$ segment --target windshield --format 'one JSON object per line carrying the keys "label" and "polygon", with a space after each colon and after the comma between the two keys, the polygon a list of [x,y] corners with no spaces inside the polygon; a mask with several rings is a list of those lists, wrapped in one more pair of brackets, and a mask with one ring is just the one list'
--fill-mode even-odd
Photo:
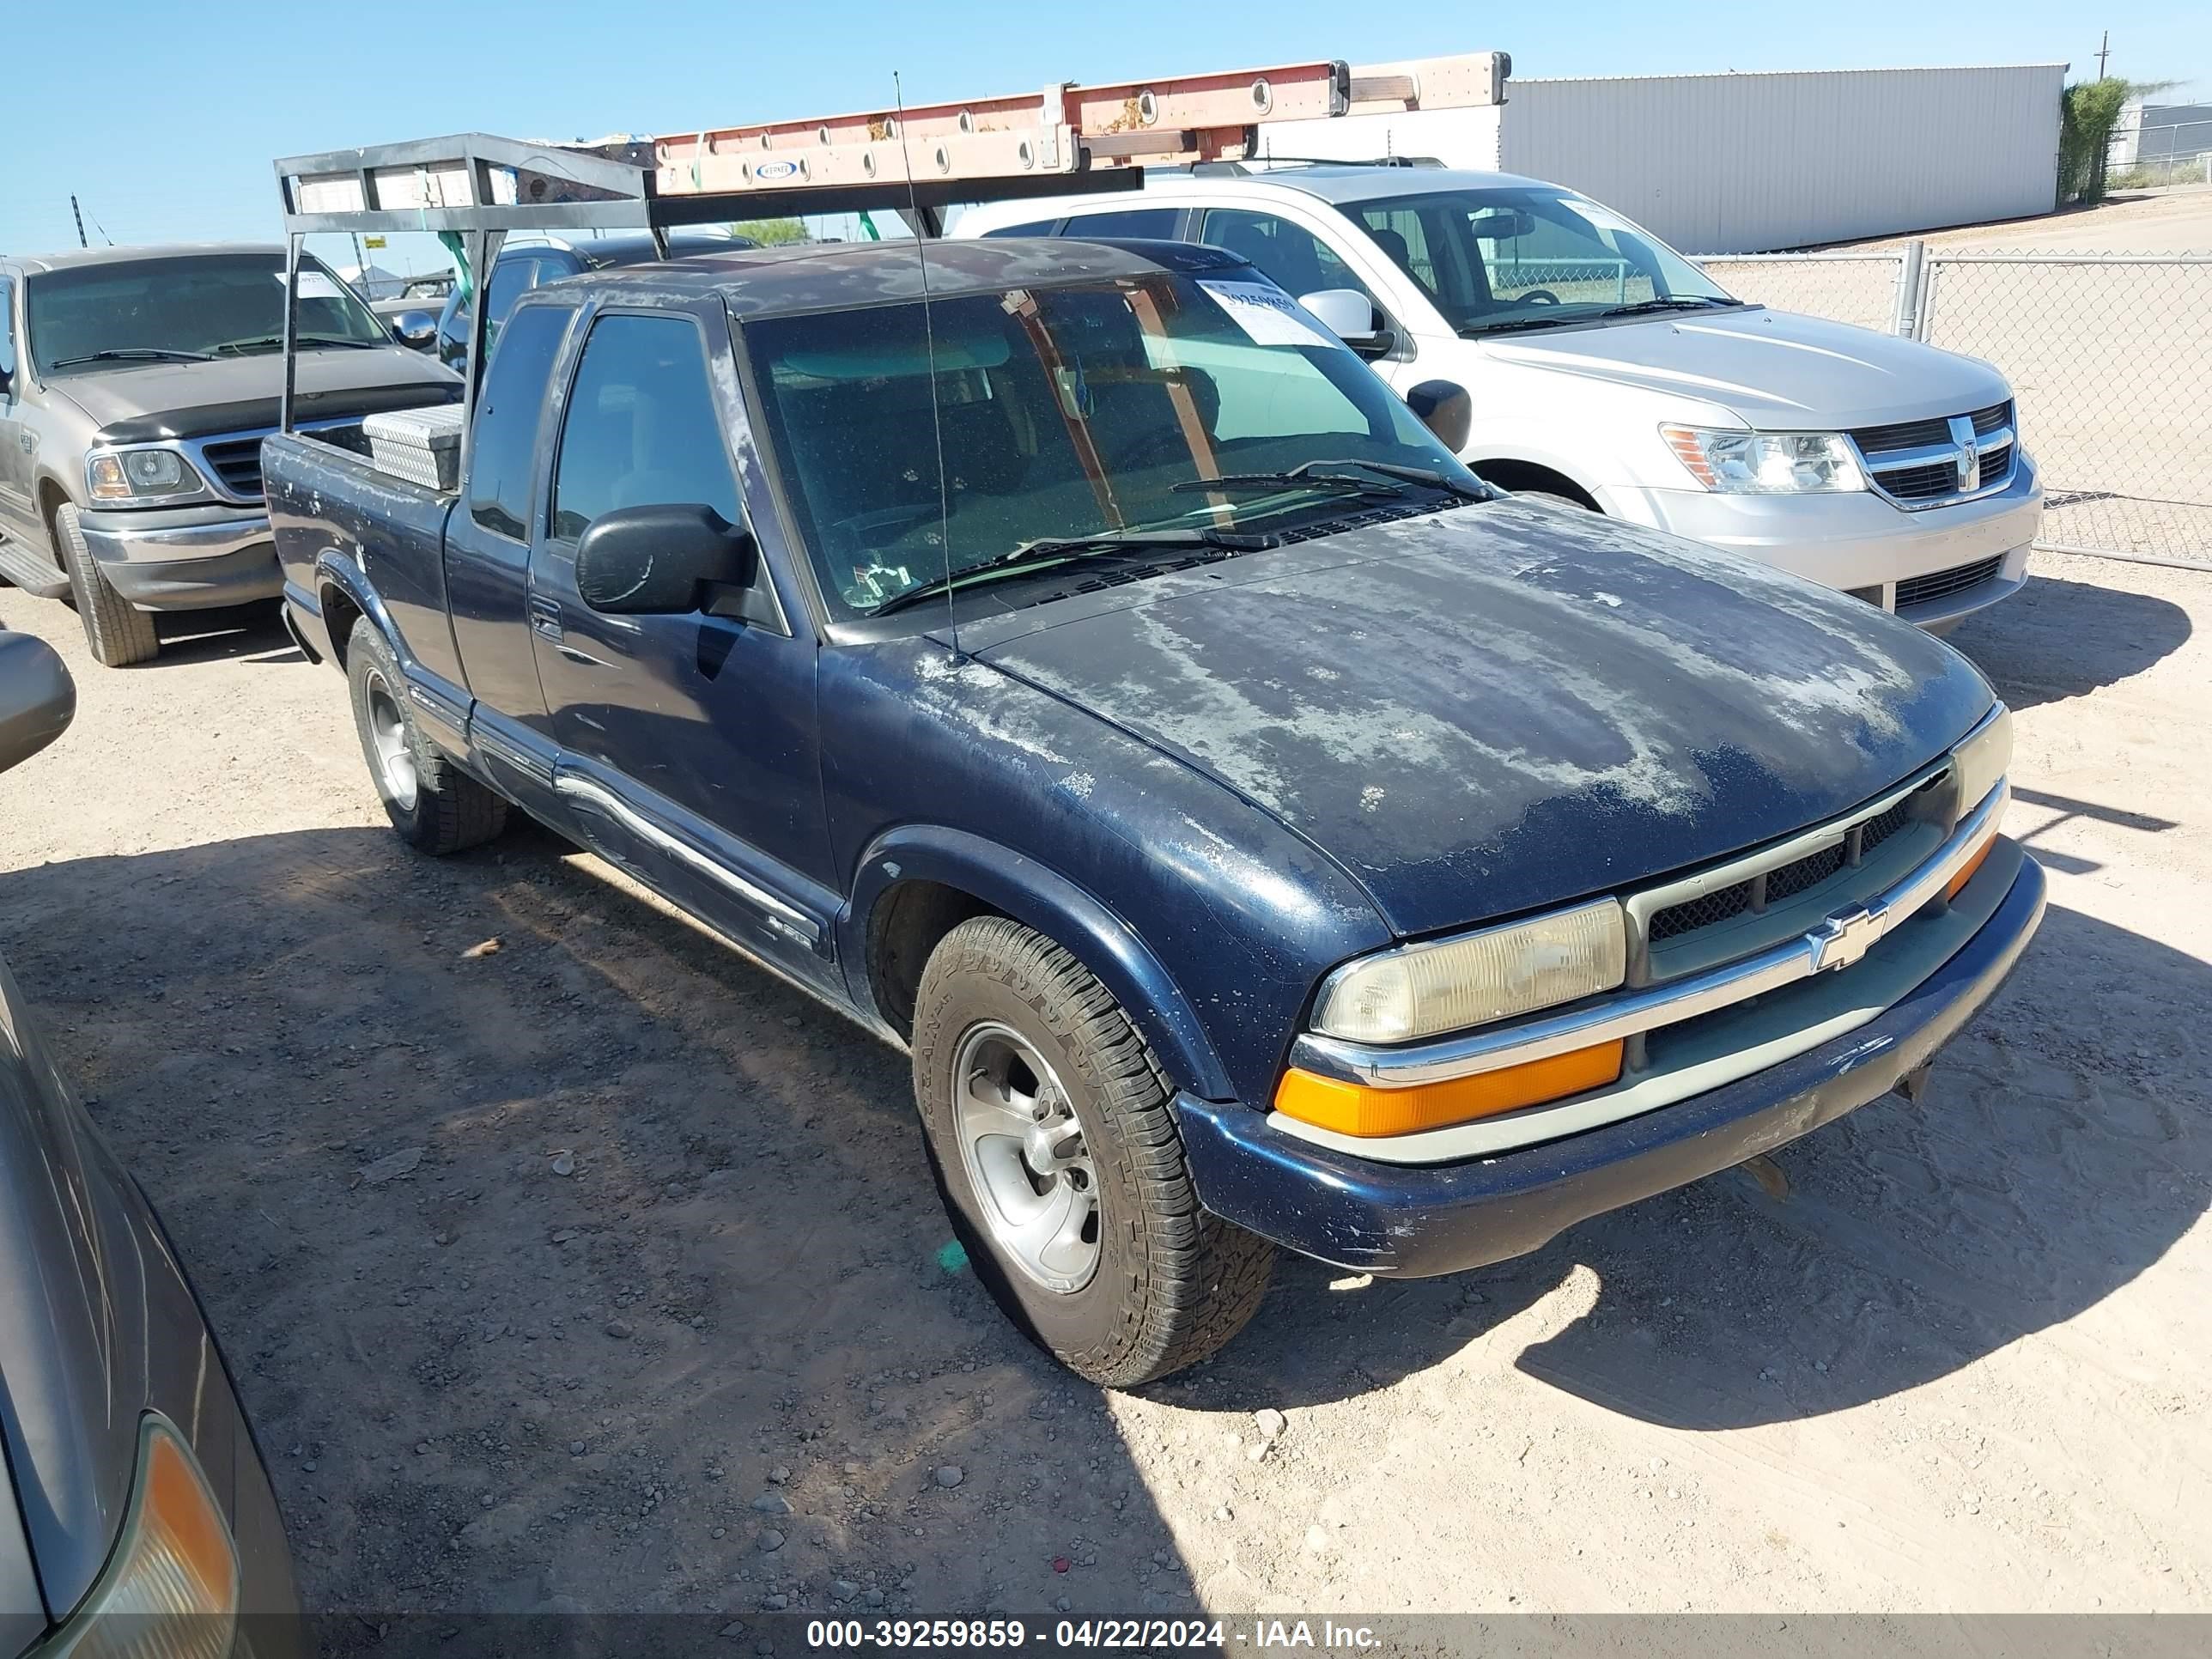
{"label": "windshield", "polygon": [[1586,319],[1630,307],[1650,311],[1737,303],[1694,266],[1637,226],[1591,200],[1552,188],[1522,186],[1430,192],[1405,198],[1345,204],[1344,210],[1363,224],[1377,246],[1422,289],[1453,328],[1463,336]]}
{"label": "windshield", "polygon": [[[26,306],[30,352],[43,374],[141,361],[185,361],[281,350],[283,304],[283,258],[270,253],[202,254],[91,264],[32,274],[27,279]],[[319,263],[305,261],[301,269],[297,328],[301,347],[390,344],[391,335],[359,300]]]}
{"label": "windshield", "polygon": [[920,589],[997,582],[1009,566],[1052,563],[1048,542],[1105,538],[1065,552],[1064,562],[1128,561],[1150,545],[1151,556],[1263,544],[1254,538],[1387,501],[1441,507],[1480,488],[1382,382],[1273,285],[1243,270],[1216,278],[1161,275],[1109,283],[965,295],[915,304],[748,321],[742,331],[792,499],[831,605],[862,617]]}

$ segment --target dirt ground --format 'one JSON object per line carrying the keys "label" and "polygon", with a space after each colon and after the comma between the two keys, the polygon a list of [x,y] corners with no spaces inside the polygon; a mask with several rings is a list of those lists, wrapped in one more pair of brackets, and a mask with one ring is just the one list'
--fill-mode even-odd
{"label": "dirt ground", "polygon": [[0,621],[54,641],[79,676],[81,715],[58,746],[0,782],[0,940],[96,1116],[155,1198],[197,1274],[273,1463],[308,1600],[340,1615],[410,1610],[1142,1611],[2212,1609],[2212,575],[2039,556],[2030,588],[1954,637],[2021,712],[2013,830],[2053,872],[2050,919],[2002,998],[1944,1055],[1918,1108],[1894,1096],[1779,1153],[1784,1196],[1738,1171],[1585,1224],[1536,1255],[1453,1281],[1370,1282],[1286,1260],[1259,1319],[1216,1363],[1137,1396],[1100,1395],[1028,1351],[959,1264],[921,1160],[902,1061],[539,831],[441,864],[409,854],[382,824],[332,672],[307,665],[264,615],[123,672],[90,666],[69,611],[0,590]]}

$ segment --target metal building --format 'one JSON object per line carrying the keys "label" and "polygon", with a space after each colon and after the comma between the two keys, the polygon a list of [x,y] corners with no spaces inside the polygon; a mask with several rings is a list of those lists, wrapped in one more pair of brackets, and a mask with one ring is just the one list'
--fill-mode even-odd
{"label": "metal building", "polygon": [[1680,249],[1699,253],[1769,251],[2044,213],[2054,206],[2064,64],[1992,67],[1510,80],[1503,106],[1291,124],[1267,130],[1273,152],[1355,159],[1386,154],[1435,156],[1453,166],[1509,171],[1571,185],[1638,221]]}

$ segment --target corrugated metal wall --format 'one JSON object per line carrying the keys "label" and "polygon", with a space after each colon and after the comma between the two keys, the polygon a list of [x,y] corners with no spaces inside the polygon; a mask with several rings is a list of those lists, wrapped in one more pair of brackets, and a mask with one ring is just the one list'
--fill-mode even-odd
{"label": "corrugated metal wall", "polygon": [[1510,81],[1499,141],[1503,169],[1571,185],[1630,216],[1685,252],[1760,252],[2046,212],[2053,206],[2063,64],[2008,67]]}

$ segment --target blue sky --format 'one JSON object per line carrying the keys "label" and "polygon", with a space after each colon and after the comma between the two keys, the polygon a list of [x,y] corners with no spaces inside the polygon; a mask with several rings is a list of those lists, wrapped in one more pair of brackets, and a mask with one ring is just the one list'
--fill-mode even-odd
{"label": "blue sky", "polygon": [[[551,138],[665,131],[837,112],[887,103],[895,68],[914,102],[1018,91],[1062,79],[1092,81],[1334,57],[1357,63],[1496,47],[1510,52],[1519,76],[2069,61],[2077,76],[2093,73],[2100,21],[2066,0],[1952,7],[1884,0],[1840,7],[1765,4],[1736,9],[1597,3],[1483,9],[1411,0],[1381,7],[1294,0],[1231,5],[1125,0],[1117,4],[925,7],[885,0],[778,6],[568,4],[558,0],[453,0],[445,6],[304,6],[296,0],[222,0],[205,9],[113,0],[94,8],[15,0],[7,28],[9,62],[38,70],[11,76],[0,139],[0,250],[26,252],[75,244],[71,191],[114,241],[276,236],[273,156],[470,129]],[[2212,8],[2201,0],[2144,0],[2114,15],[2113,74],[2184,79],[2212,91]]]}

